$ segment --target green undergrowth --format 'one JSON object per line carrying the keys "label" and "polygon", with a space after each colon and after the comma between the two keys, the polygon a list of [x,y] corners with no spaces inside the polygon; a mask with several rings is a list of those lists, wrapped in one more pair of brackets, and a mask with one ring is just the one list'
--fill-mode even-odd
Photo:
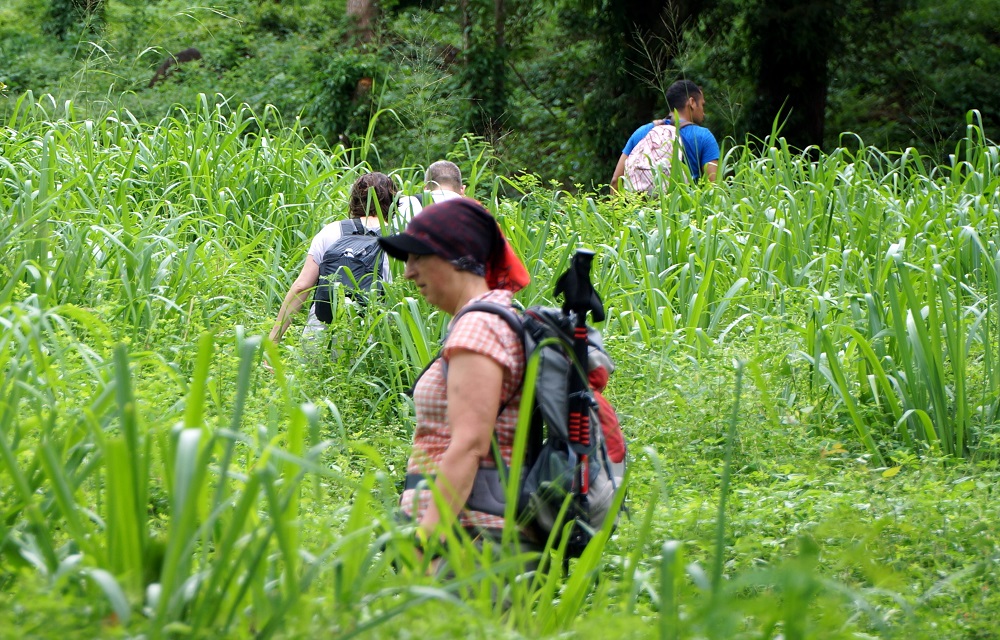
{"label": "green undergrowth", "polygon": [[[563,574],[558,549],[544,555],[552,568],[531,580],[511,581],[522,557],[493,564],[456,539],[454,578],[434,579],[415,561],[408,532],[392,523],[409,449],[414,411],[405,391],[437,348],[447,319],[422,301],[400,274],[362,315],[347,307],[332,326],[337,356],[307,349],[296,323],[280,346],[263,341],[314,232],[345,213],[348,187],[367,167],[345,148],[331,155],[310,144],[271,110],[259,113],[202,95],[199,108],[147,126],[118,111],[92,121],[49,99],[26,96],[0,137],[0,370],[0,636],[201,637],[390,637],[930,638],[989,638],[997,624],[997,408],[1000,401],[997,206],[1000,160],[971,117],[965,155],[952,167],[933,167],[918,154],[837,151],[816,164],[776,140],[760,154],[740,148],[723,158],[724,186],[674,185],[656,201],[551,191],[529,176],[494,175],[487,148],[459,142],[455,154],[532,273],[533,283],[517,297],[525,304],[553,304],[551,285],[580,245],[598,251],[593,277],[609,313],[602,332],[617,367],[608,390],[630,442],[629,516]],[[405,171],[394,177],[409,188],[414,177]]]}

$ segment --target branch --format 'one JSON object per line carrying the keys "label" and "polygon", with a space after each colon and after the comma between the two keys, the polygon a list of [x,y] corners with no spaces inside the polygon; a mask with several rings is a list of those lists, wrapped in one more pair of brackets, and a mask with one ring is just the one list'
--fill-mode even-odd
{"label": "branch", "polygon": [[554,119],[559,120],[558,116],[552,110],[545,101],[540,98],[534,91],[529,84],[508,59],[506,64],[520,81],[531,96],[535,98]]}

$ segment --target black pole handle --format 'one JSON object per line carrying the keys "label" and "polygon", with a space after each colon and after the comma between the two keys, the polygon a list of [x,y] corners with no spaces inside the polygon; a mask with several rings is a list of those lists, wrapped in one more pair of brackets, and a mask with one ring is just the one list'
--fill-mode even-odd
{"label": "black pole handle", "polygon": [[595,322],[601,322],[606,318],[603,303],[591,284],[590,275],[593,259],[595,254],[592,250],[578,249],[573,256],[570,267],[557,281],[554,292],[555,296],[564,295],[562,309],[564,314],[575,313],[577,326],[584,326],[586,322],[586,315],[590,314]]}

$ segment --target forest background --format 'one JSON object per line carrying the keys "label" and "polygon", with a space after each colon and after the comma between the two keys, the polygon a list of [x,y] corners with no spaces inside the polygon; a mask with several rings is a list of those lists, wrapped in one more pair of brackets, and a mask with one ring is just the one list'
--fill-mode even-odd
{"label": "forest background", "polygon": [[[192,108],[199,93],[221,94],[258,112],[273,104],[288,123],[296,120],[320,145],[354,147],[374,128],[377,156],[368,159],[378,170],[425,164],[446,155],[465,131],[492,145],[501,176],[527,172],[569,188],[606,184],[625,139],[637,126],[665,113],[664,89],[677,78],[689,78],[705,87],[709,127],[727,147],[761,139],[777,128],[794,148],[873,145],[888,152],[912,146],[942,162],[965,134],[965,113],[978,108],[987,132],[997,125],[1000,83],[1000,3],[989,0],[712,0],[705,2],[677,0],[473,0],[447,1],[222,0],[204,5],[183,0],[7,0],[0,12],[0,82],[7,86],[2,115],[26,89],[97,112],[122,106],[141,120],[158,121],[174,103]],[[203,59],[178,66],[169,80],[147,88],[154,71],[166,55],[196,46]]]}
{"label": "forest background", "polygon": [[[996,2],[604,3],[577,1],[522,3],[215,2],[210,8],[179,1],[9,0],[0,7],[0,496],[0,637],[402,637],[544,637],[992,639],[1000,623],[1000,305],[1000,148],[996,144]],[[381,529],[396,507],[412,437],[412,406],[403,393],[435,351],[448,323],[400,277],[386,284],[384,303],[337,319],[345,355],[321,366],[302,366],[298,329],[277,346],[264,340],[311,237],[327,221],[343,216],[351,182],[370,168],[390,170],[410,192],[420,189],[420,166],[443,155],[461,164],[471,192],[488,204],[533,275],[521,302],[552,305],[551,284],[580,245],[597,250],[594,276],[609,312],[601,332],[618,367],[608,391],[632,444],[628,517],[563,574],[556,552],[550,570],[510,586],[510,608],[494,599],[518,559],[480,570],[468,540],[449,548],[457,579],[441,580],[391,566],[415,551],[407,529]],[[651,199],[599,195],[627,134],[663,109],[662,86],[683,75],[706,86],[710,126],[724,143],[720,184],[678,184]],[[203,55],[149,86],[165,56],[195,46]],[[264,351],[276,372],[259,366]]]}

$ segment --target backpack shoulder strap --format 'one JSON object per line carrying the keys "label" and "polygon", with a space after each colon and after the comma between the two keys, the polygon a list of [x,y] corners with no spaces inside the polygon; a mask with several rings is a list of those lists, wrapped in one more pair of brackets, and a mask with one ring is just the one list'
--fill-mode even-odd
{"label": "backpack shoulder strap", "polygon": [[365,227],[358,218],[352,218],[341,221],[341,228],[342,236],[357,235],[378,237],[382,234],[378,231]]}
{"label": "backpack shoulder strap", "polygon": [[[456,322],[466,313],[473,311],[492,313],[501,317],[511,328],[521,341],[523,346],[525,336],[523,326],[519,317],[510,307],[497,303],[485,301],[478,301],[463,308],[453,317],[452,324]],[[420,379],[438,359],[442,359],[443,345],[438,352],[417,376],[412,386],[407,390],[406,394],[411,397],[417,383]],[[447,378],[447,363],[443,361],[445,378]],[[509,400],[500,407],[500,413],[506,408]]]}
{"label": "backpack shoulder strap", "polygon": [[[466,313],[476,311],[496,314],[508,324],[520,341],[525,350],[525,358],[527,358],[527,345],[525,341],[525,330],[521,319],[515,311],[510,307],[498,303],[485,301],[478,301],[466,306],[454,317],[452,324]],[[498,415],[502,414],[513,398],[513,396],[503,402],[499,408]],[[521,386],[525,383],[522,377]],[[447,375],[447,367],[444,374]],[[496,447],[494,452],[498,454]]]}
{"label": "backpack shoulder strap", "polygon": [[521,320],[512,308],[498,303],[485,301],[478,301],[466,306],[457,313],[452,321],[453,324],[464,315],[469,312],[475,311],[491,313],[500,316],[510,327],[524,344],[524,328]]}
{"label": "backpack shoulder strap", "polygon": [[[360,221],[355,218],[350,218],[341,221],[341,237],[359,234],[358,228],[360,226]],[[363,233],[363,227],[360,233]]]}

